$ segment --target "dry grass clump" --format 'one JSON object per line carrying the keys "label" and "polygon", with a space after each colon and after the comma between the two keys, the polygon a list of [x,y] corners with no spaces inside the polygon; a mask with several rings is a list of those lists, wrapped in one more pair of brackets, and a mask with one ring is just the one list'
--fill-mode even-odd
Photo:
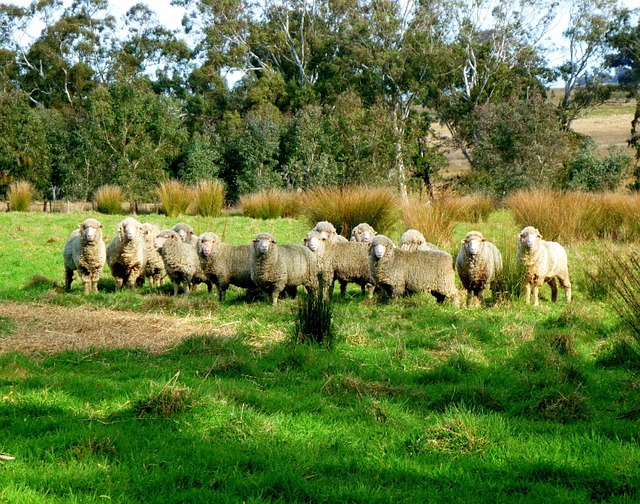
{"label": "dry grass clump", "polygon": [[103,214],[116,215],[122,213],[122,205],[124,201],[124,194],[121,188],[116,185],[103,185],[96,190],[94,196],[94,206],[95,210]]}
{"label": "dry grass clump", "polygon": [[312,189],[305,194],[305,204],[304,213],[311,226],[320,221],[328,221],[334,224],[339,234],[349,238],[353,227],[361,223],[369,223],[379,234],[389,234],[397,224],[400,214],[400,207],[399,200],[396,194],[388,188],[359,186],[347,186],[349,187],[320,188]]}
{"label": "dry grass clump", "polygon": [[194,198],[194,192],[192,188],[185,184],[177,180],[169,180],[159,185],[156,189],[156,193],[159,198],[163,212],[170,217],[174,217],[186,214]]}
{"label": "dry grass clump", "polygon": [[225,198],[225,189],[223,183],[217,180],[202,180],[197,185],[195,189],[195,197],[194,202],[196,215],[207,217],[218,217],[221,213]]}
{"label": "dry grass clump", "polygon": [[285,218],[295,218],[299,216],[301,212],[301,193],[282,189],[269,189],[242,196],[239,200],[243,215],[253,218],[260,219]]}
{"label": "dry grass clump", "polygon": [[578,191],[565,192],[550,190],[522,190],[509,195],[504,202],[505,206],[513,211],[516,223],[523,227],[531,225],[537,228],[547,240],[561,240],[565,242],[578,242],[604,238],[622,241],[637,240],[640,236],[640,194],[629,195],[610,193],[593,193]]}
{"label": "dry grass clump", "polygon": [[34,186],[29,181],[17,181],[10,184],[7,194],[8,208],[11,211],[28,212],[34,197],[35,191]]}
{"label": "dry grass clump", "polygon": [[152,390],[148,396],[140,399],[131,405],[131,409],[138,419],[148,415],[156,417],[166,418],[174,414],[181,413],[194,407],[197,403],[193,390],[190,387],[178,385],[178,381],[179,371],[163,386],[156,390]]}

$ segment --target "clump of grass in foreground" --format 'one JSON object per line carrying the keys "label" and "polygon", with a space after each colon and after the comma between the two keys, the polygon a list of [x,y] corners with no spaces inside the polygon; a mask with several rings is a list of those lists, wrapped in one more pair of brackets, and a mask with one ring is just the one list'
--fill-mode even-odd
{"label": "clump of grass in foreground", "polygon": [[103,185],[97,189],[94,195],[94,206],[95,210],[101,213],[111,215],[122,214],[122,205],[124,201],[124,195],[122,189],[116,185]]}
{"label": "clump of grass in foreground", "polygon": [[240,205],[244,216],[258,219],[291,218],[296,218],[300,215],[301,209],[301,194],[297,192],[280,189],[268,189],[240,197]]}
{"label": "clump of grass in foreground", "polygon": [[224,186],[220,181],[214,180],[201,180],[198,184],[195,190],[195,214],[205,217],[218,217],[221,213],[225,198],[225,190]]}
{"label": "clump of grass in foreground", "polygon": [[33,200],[35,191],[33,185],[27,181],[16,181],[11,184],[7,193],[8,207],[10,211],[28,212],[31,204]]}
{"label": "clump of grass in foreground", "polygon": [[397,224],[400,213],[399,199],[389,188],[376,188],[357,186],[330,188],[319,188],[308,191],[305,196],[305,204],[304,213],[311,226],[320,221],[330,221],[342,236],[349,237],[353,228],[360,223],[368,223],[380,234],[389,234]]}
{"label": "clump of grass in foreground", "polygon": [[162,209],[165,214],[170,217],[186,214],[194,198],[193,189],[177,180],[169,180],[159,185],[156,189],[156,193],[159,197]]}
{"label": "clump of grass in foreground", "polygon": [[299,304],[295,322],[293,339],[295,343],[314,343],[328,348],[332,348],[334,340],[334,328],[332,320],[332,310],[331,301],[325,298],[321,291],[317,294],[310,294],[301,299]]}
{"label": "clump of grass in foreground", "polygon": [[152,391],[148,397],[137,400],[130,408],[138,419],[148,415],[165,418],[177,413],[181,413],[190,409],[195,406],[196,402],[193,391],[190,387],[178,385],[178,379],[179,373],[176,373],[167,383],[158,390]]}

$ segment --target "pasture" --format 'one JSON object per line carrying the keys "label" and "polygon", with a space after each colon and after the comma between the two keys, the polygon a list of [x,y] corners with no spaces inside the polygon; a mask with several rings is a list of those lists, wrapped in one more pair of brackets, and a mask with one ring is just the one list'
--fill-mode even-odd
{"label": "pasture", "polygon": [[[107,267],[98,294],[84,295],[77,279],[70,293],[63,292],[62,250],[67,234],[89,215],[104,223],[107,243],[122,217],[85,213],[1,213],[0,219],[0,398],[0,502],[353,502],[636,502],[640,496],[640,360],[627,328],[616,315],[609,297],[588,275],[596,259],[606,259],[605,241],[567,244],[574,294],[573,304],[551,303],[549,287],[542,287],[540,307],[528,306],[513,293],[479,310],[437,304],[429,294],[386,302],[363,299],[354,285],[345,299],[334,296],[332,307],[336,338],[332,349],[291,342],[298,301],[285,298],[276,308],[231,286],[224,304],[202,286],[187,298],[171,296],[168,284],[159,291],[116,292]],[[199,233],[212,229],[230,243],[247,243],[257,232],[269,232],[282,242],[300,243],[309,223],[295,219],[256,220],[238,216],[170,219],[159,215],[139,216],[166,228],[183,219]],[[506,261],[513,261],[518,228],[510,211],[497,209],[482,223],[457,222],[448,251],[454,255],[465,232],[475,227],[500,248]],[[402,229],[390,237],[397,241]]]}

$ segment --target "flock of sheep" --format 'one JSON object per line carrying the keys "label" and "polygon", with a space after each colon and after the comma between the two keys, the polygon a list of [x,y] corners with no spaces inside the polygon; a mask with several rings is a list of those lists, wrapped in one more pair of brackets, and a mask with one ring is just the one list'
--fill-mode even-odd
{"label": "flock of sheep", "polygon": [[[96,293],[105,263],[110,267],[118,291],[125,287],[134,290],[148,278],[151,288],[159,287],[168,276],[176,296],[181,286],[186,296],[197,283],[205,283],[210,291],[216,285],[219,301],[223,302],[230,285],[260,291],[268,295],[274,307],[282,294],[295,298],[299,286],[304,286],[311,295],[321,293],[330,299],[336,280],[344,296],[348,282],[360,285],[363,296],[372,297],[375,288],[392,298],[418,292],[431,293],[439,303],[448,300],[457,307],[459,301],[455,280],[456,271],[467,294],[466,306],[484,304],[484,292],[501,276],[502,257],[498,248],[477,231],[467,232],[456,258],[427,241],[419,231],[411,229],[402,234],[400,248],[389,238],[379,234],[365,222],[353,228],[350,240],[338,235],[334,226],[326,221],[319,222],[303,239],[303,244],[280,244],[270,233],[258,233],[249,245],[233,245],[222,242],[216,233],[206,232],[197,237],[189,225],[181,223],[163,231],[153,224],[138,222],[134,217],[127,217],[118,224],[116,235],[107,246],[103,241],[101,222],[92,218],[86,219],[70,234],[63,251],[65,270],[65,288],[69,292],[76,270],[87,293]],[[543,240],[537,229],[528,225],[519,234],[517,259],[522,271],[526,302],[539,305],[539,287],[547,281],[552,291],[552,301],[557,301],[558,281],[564,290],[566,302],[572,301],[566,251],[559,243]]]}

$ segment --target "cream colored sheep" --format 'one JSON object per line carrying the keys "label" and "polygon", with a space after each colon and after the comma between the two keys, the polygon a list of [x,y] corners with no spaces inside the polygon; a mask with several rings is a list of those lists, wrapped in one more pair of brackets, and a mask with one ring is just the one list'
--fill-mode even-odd
{"label": "cream colored sheep", "polygon": [[360,223],[352,229],[351,237],[351,241],[361,242],[366,243],[370,243],[377,234],[373,227],[367,223]]}
{"label": "cream colored sheep", "polygon": [[419,231],[415,229],[409,229],[403,233],[400,240],[401,250],[412,252],[418,250],[441,250],[435,245],[427,242],[423,234]]}
{"label": "cream colored sheep", "polygon": [[468,309],[476,297],[478,303],[485,305],[484,293],[502,272],[502,257],[500,252],[494,244],[484,238],[481,232],[471,231],[465,235],[456,259],[456,269],[463,285],[467,292],[466,305]]}
{"label": "cream colored sheep", "polygon": [[70,291],[75,270],[79,273],[86,294],[98,292],[98,285],[106,259],[106,247],[102,235],[103,225],[95,219],[89,218],[80,223],[78,228],[71,233],[65,245],[63,252],[65,271],[65,289]]}
{"label": "cream colored sheep", "polygon": [[142,224],[132,217],[128,217],[119,223],[116,235],[109,244],[106,251],[107,261],[116,283],[116,291],[121,290],[126,284],[133,292],[139,279],[144,280],[147,258],[147,251],[142,229]]}

